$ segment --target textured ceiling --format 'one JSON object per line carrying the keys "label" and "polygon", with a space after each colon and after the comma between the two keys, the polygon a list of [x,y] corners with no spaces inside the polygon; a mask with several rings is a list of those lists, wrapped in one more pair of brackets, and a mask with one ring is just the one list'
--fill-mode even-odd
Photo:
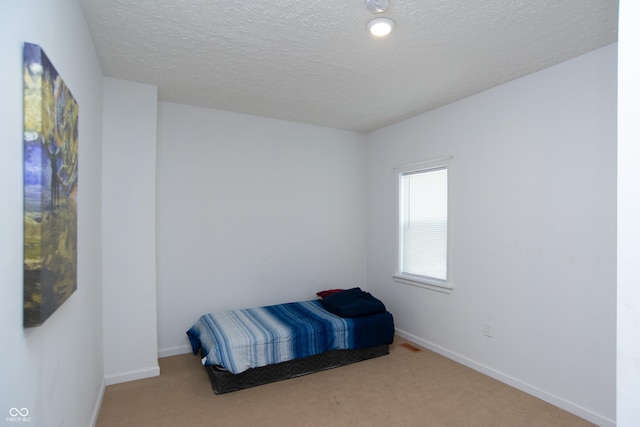
{"label": "textured ceiling", "polygon": [[[392,0],[385,14],[376,15],[368,11],[363,0],[80,0],[106,76],[158,85],[160,100],[213,108],[329,127],[367,132],[416,115],[616,41],[618,0]],[[375,39],[366,32],[367,21],[381,15],[396,20],[396,30],[385,39]]]}

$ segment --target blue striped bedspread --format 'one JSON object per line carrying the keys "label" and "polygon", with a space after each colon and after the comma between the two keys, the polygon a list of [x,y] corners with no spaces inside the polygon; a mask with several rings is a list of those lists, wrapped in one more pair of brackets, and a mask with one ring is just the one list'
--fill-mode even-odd
{"label": "blue striped bedspread", "polygon": [[318,299],[263,307],[204,314],[187,332],[194,354],[202,350],[204,364],[219,366],[235,374],[254,368],[310,356],[333,350],[365,348],[371,346],[392,343],[394,334],[393,316],[386,311],[367,316],[355,318],[343,318],[333,314],[324,309]]}

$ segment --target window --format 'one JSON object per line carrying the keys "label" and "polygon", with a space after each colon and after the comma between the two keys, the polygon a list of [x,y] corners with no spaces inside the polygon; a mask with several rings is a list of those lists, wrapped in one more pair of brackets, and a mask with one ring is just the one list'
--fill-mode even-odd
{"label": "window", "polygon": [[451,289],[448,258],[449,248],[448,240],[449,220],[448,210],[449,168],[450,158],[398,167],[399,206],[398,225],[398,258],[395,279],[401,282],[447,292]]}

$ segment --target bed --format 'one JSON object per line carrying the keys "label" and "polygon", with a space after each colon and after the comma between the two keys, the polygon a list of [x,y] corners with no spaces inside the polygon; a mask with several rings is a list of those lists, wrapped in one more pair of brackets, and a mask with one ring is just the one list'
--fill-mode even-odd
{"label": "bed", "polygon": [[187,332],[194,354],[200,354],[215,394],[221,394],[308,374],[388,354],[394,335],[393,317],[379,300],[357,288],[345,290],[332,290],[330,294],[318,293],[325,298],[268,306],[203,314]]}

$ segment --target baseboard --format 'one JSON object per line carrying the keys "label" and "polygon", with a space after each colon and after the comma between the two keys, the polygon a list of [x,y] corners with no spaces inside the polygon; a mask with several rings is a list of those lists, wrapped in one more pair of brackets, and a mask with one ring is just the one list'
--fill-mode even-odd
{"label": "baseboard", "polygon": [[105,382],[107,386],[120,383],[142,379],[151,377],[160,376],[160,371],[158,366],[153,367],[122,373],[121,374],[107,375],[105,377]]}
{"label": "baseboard", "polygon": [[601,427],[616,427],[616,421],[599,415],[588,409],[547,392],[539,388],[524,382],[518,379],[461,355],[402,330],[396,329],[397,335],[413,342],[439,354],[486,375],[560,408],[597,425]]}
{"label": "baseboard", "polygon": [[190,345],[186,345],[182,346],[178,346],[158,350],[158,357],[161,358],[190,353],[192,353],[192,349]]}
{"label": "baseboard", "polygon": [[91,419],[89,425],[92,427],[96,426],[100,411],[103,400],[106,384],[104,379],[103,379],[94,407]]}

